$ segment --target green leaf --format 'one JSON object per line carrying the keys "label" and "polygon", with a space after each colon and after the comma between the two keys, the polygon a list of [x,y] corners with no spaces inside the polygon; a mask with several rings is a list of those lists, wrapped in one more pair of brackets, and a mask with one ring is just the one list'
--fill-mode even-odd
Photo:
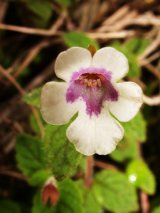
{"label": "green leaf", "polygon": [[117,147],[114,152],[113,152],[109,155],[115,160],[119,162],[122,162],[127,159],[134,159],[138,157],[138,152],[137,145],[135,141],[130,139],[131,140],[127,140],[125,137],[122,141],[120,141]]}
{"label": "green leaf", "polygon": [[115,160],[121,162],[127,159],[135,159],[138,157],[139,153],[137,145],[137,142],[142,142],[146,140],[146,122],[143,117],[141,113],[139,112],[134,119],[126,123],[122,123],[123,126],[125,131],[124,139],[119,143],[115,151],[110,154],[111,157]]}
{"label": "green leaf", "polygon": [[126,43],[125,41],[124,47],[129,51],[135,54],[136,55],[138,55],[144,52],[144,51],[149,45],[151,43],[150,40],[144,38],[140,38],[136,37],[138,38],[133,38],[129,39]]}
{"label": "green leaf", "polygon": [[133,185],[129,182],[127,178],[123,173],[116,171],[106,170],[108,171],[103,171],[98,173],[95,178],[95,183],[93,187],[95,191],[96,198],[99,202],[104,208],[113,212],[117,212],[122,213],[136,211],[138,208],[137,196],[136,191]]}
{"label": "green leaf", "polygon": [[37,171],[45,168],[44,159],[44,154],[42,148],[42,143],[39,139],[26,134],[21,134],[23,135],[18,135],[17,139],[16,148],[16,159],[19,167],[25,176],[31,177]]}
{"label": "green leaf", "polygon": [[141,68],[138,62],[138,60],[137,56],[127,51],[124,51],[125,54],[128,59],[129,65],[129,71],[127,75],[128,77],[133,78],[139,78],[141,74]]}
{"label": "green leaf", "polygon": [[94,40],[85,35],[84,33],[80,32],[70,32],[68,33],[64,33],[63,38],[66,45],[70,47],[77,46],[83,47],[86,48],[90,45],[92,45],[96,47],[98,50],[98,43]]}
{"label": "green leaf", "polygon": [[[41,135],[41,131],[39,126],[37,122],[37,120],[34,114],[30,114],[29,119],[30,126],[34,132],[35,133],[37,134],[35,135]],[[43,127],[45,127],[46,123],[43,119],[41,114],[39,109],[38,111],[37,109],[37,113],[39,117],[39,120],[40,118],[42,125],[43,123]]]}
{"label": "green leaf", "polygon": [[84,205],[83,203],[84,207],[84,213],[102,213],[103,211],[102,207],[98,202],[95,197],[94,192],[93,190],[87,190],[85,191],[84,200]]}
{"label": "green leaf", "polygon": [[28,104],[34,106],[38,108],[40,108],[40,102],[41,88],[37,88],[35,89],[23,96],[23,101]]}
{"label": "green leaf", "polygon": [[44,144],[44,149],[46,157],[47,164],[49,168],[52,168],[52,171],[55,176],[59,179],[73,175],[75,172],[81,156],[75,149],[73,145],[67,140],[66,135],[66,131],[67,125],[59,126],[47,125],[45,133]]}
{"label": "green leaf", "polygon": [[153,174],[145,162],[141,160],[134,160],[128,165],[127,170],[128,177],[131,183],[132,182],[136,187],[140,188],[149,194],[154,194],[155,190],[155,185],[156,185],[154,176]]}
{"label": "green leaf", "polygon": [[60,199],[57,205],[57,213],[81,213],[83,212],[82,205],[82,199],[81,194],[79,190],[79,189],[74,181],[69,180],[65,180],[59,183],[60,193],[61,194]]}
{"label": "green leaf", "polygon": [[160,213],[160,206],[155,208],[150,212],[153,213]]}
{"label": "green leaf", "polygon": [[[29,122],[31,127],[35,134],[36,133],[38,135],[40,135],[40,129],[38,125],[37,120],[36,120],[34,115],[32,114],[30,114],[29,118]],[[40,116],[41,116],[41,115],[40,114]],[[43,123],[43,120],[42,121]]]}
{"label": "green leaf", "polygon": [[83,213],[102,213],[103,211],[102,207],[96,199],[95,192],[93,189],[93,187],[87,188],[85,187],[83,182],[81,181],[79,181],[76,183],[79,188],[80,192],[81,190],[81,195],[83,198]]}
{"label": "green leaf", "polygon": [[27,8],[35,14],[36,16],[32,18],[37,26],[42,27],[46,26],[47,22],[48,22],[52,15],[52,13],[53,11],[51,2],[45,1],[43,1],[43,3],[40,1],[36,1],[31,0],[27,1]]}
{"label": "green leaf", "polygon": [[132,120],[126,123],[123,123],[123,125],[125,132],[125,136],[127,140],[132,140],[136,142],[138,141],[139,142],[144,142],[146,139],[146,121],[145,121],[141,112],[139,112]]}
{"label": "green leaf", "polygon": [[56,2],[57,2],[63,6],[66,7],[72,6],[71,5],[73,2],[73,0],[56,0]]}
{"label": "green leaf", "polygon": [[16,202],[9,200],[0,200],[0,212],[3,213],[14,213],[12,212],[16,213],[20,213],[21,211],[20,212],[20,207]]}
{"label": "green leaf", "polygon": [[111,45],[112,47],[120,51],[121,51],[122,47],[121,48],[122,45],[118,40],[111,43]]}
{"label": "green leaf", "polygon": [[41,169],[43,170],[39,170],[34,173],[29,180],[30,184],[34,186],[42,186],[45,182],[52,174],[52,173],[51,171],[46,169]]}
{"label": "green leaf", "polygon": [[41,197],[40,193],[37,193],[34,199],[32,213],[81,213],[83,212],[82,203],[82,199],[81,194],[77,186],[74,181],[69,180],[65,180],[59,183],[60,197],[60,198],[56,206],[55,207],[47,206],[49,205],[44,205],[41,201]]}

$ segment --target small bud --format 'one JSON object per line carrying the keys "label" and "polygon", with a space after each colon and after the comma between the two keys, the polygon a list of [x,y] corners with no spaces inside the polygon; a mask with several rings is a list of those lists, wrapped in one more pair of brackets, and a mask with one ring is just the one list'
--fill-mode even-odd
{"label": "small bud", "polygon": [[87,49],[89,50],[92,56],[94,55],[96,51],[96,47],[92,45],[89,45]]}
{"label": "small bud", "polygon": [[49,178],[48,179],[44,185],[42,191],[42,202],[45,204],[50,203],[52,205],[56,205],[58,201],[59,197],[60,194],[57,186],[56,180],[53,176]]}

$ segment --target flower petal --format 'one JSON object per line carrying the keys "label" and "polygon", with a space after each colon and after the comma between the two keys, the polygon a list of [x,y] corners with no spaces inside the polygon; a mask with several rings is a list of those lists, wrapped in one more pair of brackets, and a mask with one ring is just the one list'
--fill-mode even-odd
{"label": "flower petal", "polygon": [[111,153],[115,148],[118,142],[118,141],[122,139],[124,133],[123,128],[118,122],[109,115],[109,113],[102,112],[99,116],[87,116],[85,111],[80,111],[78,117],[71,124],[68,128],[67,131],[67,136],[70,141],[75,145],[76,150],[83,154],[88,156],[93,154],[96,153],[101,155],[105,155]]}
{"label": "flower petal", "polygon": [[79,47],[73,47],[69,49],[68,50],[61,53],[58,56],[55,63],[55,72],[58,77],[66,81],[69,81],[73,73],[74,72],[78,71],[82,68],[90,67],[91,62],[92,58],[91,53],[87,49]]}
{"label": "flower petal", "polygon": [[115,116],[121,121],[125,122],[130,120],[136,115],[140,108],[143,102],[143,95],[142,90],[136,83],[132,82],[123,82],[121,83],[117,83],[117,88],[119,95],[118,101],[109,103],[109,109],[111,113]]}
{"label": "flower petal", "polygon": [[41,97],[41,112],[44,119],[47,123],[60,125],[63,124],[67,123],[76,112],[78,111],[76,105],[73,103],[67,103],[66,100],[66,92],[68,84],[67,83],[59,82],[49,82],[45,84],[42,90]]}
{"label": "flower petal", "polygon": [[129,68],[128,61],[124,54],[123,54],[115,49],[111,47],[106,47],[97,51],[93,57],[92,65],[93,67],[104,68],[112,73],[112,77],[114,80],[118,80],[124,77],[127,73]]}

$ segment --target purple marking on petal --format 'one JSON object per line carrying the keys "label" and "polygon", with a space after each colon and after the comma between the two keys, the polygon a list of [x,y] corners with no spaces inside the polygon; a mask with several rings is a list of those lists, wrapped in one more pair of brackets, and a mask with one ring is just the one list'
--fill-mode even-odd
{"label": "purple marking on petal", "polygon": [[105,100],[112,101],[117,101],[118,99],[118,92],[117,91],[113,86],[110,81],[107,81],[105,86],[106,88],[106,92],[104,98]]}
{"label": "purple marking on petal", "polygon": [[76,99],[80,97],[83,89],[83,86],[82,85],[78,85],[73,81],[70,85],[68,89],[67,88],[66,98],[67,102],[69,102],[73,103]]}
{"label": "purple marking on petal", "polygon": [[70,81],[71,82],[78,79],[82,74],[87,73],[94,73],[103,75],[106,79],[107,80],[111,80],[111,72],[107,71],[103,68],[94,68],[91,67],[87,68],[81,68],[80,71],[74,72]]}
{"label": "purple marking on petal", "polygon": [[107,100],[108,101],[117,101],[118,99],[118,93],[116,89],[113,86],[111,82],[111,73],[101,68],[100,69],[96,68],[90,68],[84,69],[83,67],[80,71],[76,72],[74,72],[70,81],[70,84],[67,90],[66,97],[67,102],[73,103],[75,101],[79,98],[81,98],[85,101],[86,105],[86,110],[88,115],[92,116],[92,114],[98,115],[101,111],[102,105],[103,105],[103,101]]}

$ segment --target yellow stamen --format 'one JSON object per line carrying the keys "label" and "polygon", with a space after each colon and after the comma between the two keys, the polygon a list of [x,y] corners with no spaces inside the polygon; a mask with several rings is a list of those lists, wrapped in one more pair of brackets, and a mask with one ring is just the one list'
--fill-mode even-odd
{"label": "yellow stamen", "polygon": [[88,81],[88,87],[91,87],[92,85],[92,80],[90,78]]}
{"label": "yellow stamen", "polygon": [[88,80],[86,79],[84,79],[83,82],[85,85],[88,85]]}
{"label": "yellow stamen", "polygon": [[95,87],[97,87],[97,81],[95,80],[92,81],[92,86]]}
{"label": "yellow stamen", "polygon": [[100,79],[97,79],[97,83],[100,88],[102,86],[101,81]]}

